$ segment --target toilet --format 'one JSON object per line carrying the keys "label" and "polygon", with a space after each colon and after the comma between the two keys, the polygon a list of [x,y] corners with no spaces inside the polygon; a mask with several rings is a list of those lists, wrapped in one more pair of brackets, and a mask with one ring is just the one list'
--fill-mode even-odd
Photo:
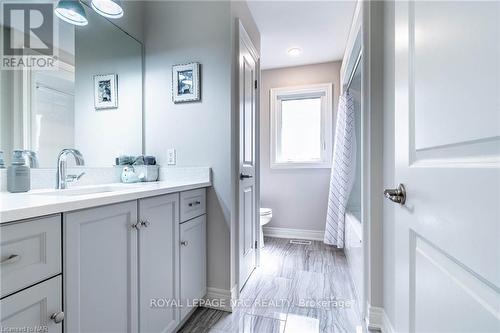
{"label": "toilet", "polygon": [[263,226],[269,223],[272,219],[272,209],[268,208],[260,208],[260,240],[261,248],[265,247],[264,246]]}

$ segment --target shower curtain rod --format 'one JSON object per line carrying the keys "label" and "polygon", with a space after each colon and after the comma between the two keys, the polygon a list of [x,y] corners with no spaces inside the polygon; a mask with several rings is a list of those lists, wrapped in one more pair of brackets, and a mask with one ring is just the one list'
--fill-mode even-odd
{"label": "shower curtain rod", "polygon": [[350,87],[355,74],[356,70],[360,63],[362,55],[362,51],[361,49],[357,57],[356,61],[350,74],[349,79],[345,87],[345,90],[349,90]]}
{"label": "shower curtain rod", "polygon": [[53,92],[55,92],[66,95],[74,97],[74,94],[60,90],[57,89],[46,85],[37,83],[36,86],[37,89],[44,89],[49,90]]}

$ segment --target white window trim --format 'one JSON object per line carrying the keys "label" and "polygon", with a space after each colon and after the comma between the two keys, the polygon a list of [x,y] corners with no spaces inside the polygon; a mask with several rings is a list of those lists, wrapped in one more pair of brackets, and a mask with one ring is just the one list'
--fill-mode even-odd
{"label": "white window trim", "polygon": [[[323,84],[317,84],[301,86],[274,88],[270,90],[270,168],[275,169],[310,168],[331,168],[333,144],[333,100],[332,93],[333,83],[325,83]],[[279,131],[278,124],[280,124],[281,112],[281,105],[280,100],[284,97],[292,97],[309,96],[313,97],[320,96],[322,105],[321,110],[321,136],[323,144],[321,155],[321,160],[312,162],[296,162],[290,161],[282,162],[277,160],[279,153]]]}

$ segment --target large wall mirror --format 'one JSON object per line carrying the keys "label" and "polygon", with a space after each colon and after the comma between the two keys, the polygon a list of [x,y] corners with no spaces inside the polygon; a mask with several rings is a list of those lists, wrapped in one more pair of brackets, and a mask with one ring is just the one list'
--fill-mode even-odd
{"label": "large wall mirror", "polygon": [[0,131],[0,151],[4,152],[8,164],[13,149],[31,150],[35,152],[38,158],[40,168],[56,168],[58,153],[65,148],[76,148],[82,152],[87,167],[106,167],[114,165],[115,157],[122,155],[142,155],[142,71],[142,45],[108,20],[86,7],[86,11],[89,22],[87,26],[77,27],[62,21],[58,21],[59,29],[59,67],[55,70],[39,70],[26,68],[21,70],[1,70]]}

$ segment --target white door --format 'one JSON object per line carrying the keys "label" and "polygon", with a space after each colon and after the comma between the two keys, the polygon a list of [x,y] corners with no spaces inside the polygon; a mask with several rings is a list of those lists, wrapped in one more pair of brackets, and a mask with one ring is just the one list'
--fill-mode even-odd
{"label": "white door", "polygon": [[406,186],[407,198],[405,205],[394,203],[396,232],[396,315],[395,324],[397,332],[500,332],[500,85],[500,2],[462,2],[454,1],[432,2],[395,2],[395,183],[402,183]]}
{"label": "white door", "polygon": [[255,171],[255,135],[256,131],[255,124],[256,100],[257,96],[256,91],[256,66],[258,59],[257,53],[248,35],[240,22],[239,29],[239,144],[239,255],[240,272],[239,281],[240,290],[243,287],[256,265],[256,212]]}
{"label": "white door", "polygon": [[193,308],[185,305],[193,305],[193,301],[201,299],[206,295],[207,288],[206,287],[206,214],[185,222],[180,225],[180,297],[181,301],[184,306],[181,310],[181,321]]}
{"label": "white door", "polygon": [[137,221],[137,201],[123,203],[78,211],[65,214],[63,223],[64,237],[64,290],[65,324],[64,331],[70,333],[79,332],[83,333],[88,332],[124,333],[138,332],[137,263],[137,229],[133,227]]}
{"label": "white door", "polygon": [[177,278],[179,265],[179,195],[178,193],[139,200],[139,329],[140,333],[165,333],[172,332],[179,323],[179,308],[171,306],[161,306],[160,302],[152,303],[156,300],[174,300],[179,298],[179,282]]}

